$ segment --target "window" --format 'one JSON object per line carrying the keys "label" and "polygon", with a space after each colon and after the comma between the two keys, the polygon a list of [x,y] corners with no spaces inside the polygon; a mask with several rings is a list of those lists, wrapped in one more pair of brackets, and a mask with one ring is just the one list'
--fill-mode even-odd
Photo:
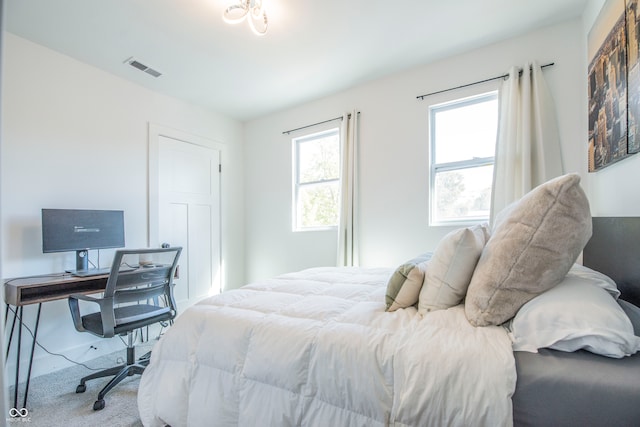
{"label": "window", "polygon": [[498,106],[497,91],[430,107],[431,173],[431,211],[430,224],[458,224],[485,221],[489,218],[495,149],[498,120]]}
{"label": "window", "polygon": [[339,129],[335,128],[330,130],[293,139],[294,186],[293,227],[295,231],[326,229],[338,225],[340,153],[340,146]]}

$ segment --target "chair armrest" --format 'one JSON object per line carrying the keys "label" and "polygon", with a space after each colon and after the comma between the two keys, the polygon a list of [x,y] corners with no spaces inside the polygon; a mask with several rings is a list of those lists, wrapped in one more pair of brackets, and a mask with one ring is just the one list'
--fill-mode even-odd
{"label": "chair armrest", "polygon": [[77,331],[81,332],[85,331],[82,321],[79,305],[79,299],[86,299],[81,295],[72,295],[68,297],[68,302],[70,311],[74,325]]}
{"label": "chair armrest", "polygon": [[82,332],[86,331],[83,325],[82,320],[82,316],[80,310],[79,304],[79,300],[95,303],[99,305],[102,311],[102,299],[93,297],[88,295],[80,294],[73,294],[68,297],[68,301],[73,322],[75,327],[77,331]]}
{"label": "chair armrest", "polygon": [[[84,301],[98,304],[100,308],[99,312],[102,320],[102,332],[98,335],[106,338],[114,336],[115,321],[113,309],[114,307],[114,303],[113,298],[98,298],[82,294],[73,294],[68,297],[68,302],[73,322],[77,331],[82,332],[87,331],[83,324],[83,317],[80,311],[80,306],[79,301]],[[92,333],[97,334],[96,331],[88,331]]]}

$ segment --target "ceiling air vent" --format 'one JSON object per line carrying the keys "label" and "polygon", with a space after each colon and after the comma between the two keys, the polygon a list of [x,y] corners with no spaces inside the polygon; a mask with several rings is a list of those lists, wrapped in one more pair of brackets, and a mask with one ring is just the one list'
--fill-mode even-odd
{"label": "ceiling air vent", "polygon": [[133,67],[146,73],[156,78],[162,75],[160,72],[138,61],[132,57],[130,57],[124,62],[127,63]]}

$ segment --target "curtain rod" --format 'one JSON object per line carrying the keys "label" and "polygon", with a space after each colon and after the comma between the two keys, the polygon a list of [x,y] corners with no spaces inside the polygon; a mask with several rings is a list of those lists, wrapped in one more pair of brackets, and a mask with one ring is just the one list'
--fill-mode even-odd
{"label": "curtain rod", "polygon": [[[339,116],[341,117],[337,117],[319,122],[304,126],[290,130],[284,131],[283,130],[282,134],[289,134],[296,131],[304,129],[322,124],[327,123],[338,120],[342,120],[344,116]],[[348,116],[350,119],[351,115],[349,112]],[[359,110],[356,114],[360,114]]]}
{"label": "curtain rod", "polygon": [[[422,95],[416,97],[417,99],[422,100],[426,97],[433,95],[442,93],[471,86],[474,85],[483,83],[499,79],[505,79],[509,77],[509,73],[502,75],[482,80],[467,84],[434,92]],[[544,68],[555,65],[553,62],[546,64],[542,65],[541,68]],[[522,69],[520,69],[519,74],[522,74]]]}

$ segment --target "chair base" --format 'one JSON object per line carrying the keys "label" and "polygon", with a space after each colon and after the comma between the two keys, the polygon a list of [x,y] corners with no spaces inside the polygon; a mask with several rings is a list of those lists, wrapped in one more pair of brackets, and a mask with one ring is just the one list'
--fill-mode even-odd
{"label": "chair base", "polygon": [[135,375],[141,375],[148,364],[149,364],[151,351],[147,353],[134,362],[133,359],[133,348],[127,348],[128,359],[126,364],[106,369],[89,375],[82,378],[76,389],[76,393],[84,393],[86,390],[86,382],[93,379],[114,376],[102,389],[99,393],[97,399],[94,403],[93,410],[102,410],[105,406],[104,398],[107,393],[127,377]]}

